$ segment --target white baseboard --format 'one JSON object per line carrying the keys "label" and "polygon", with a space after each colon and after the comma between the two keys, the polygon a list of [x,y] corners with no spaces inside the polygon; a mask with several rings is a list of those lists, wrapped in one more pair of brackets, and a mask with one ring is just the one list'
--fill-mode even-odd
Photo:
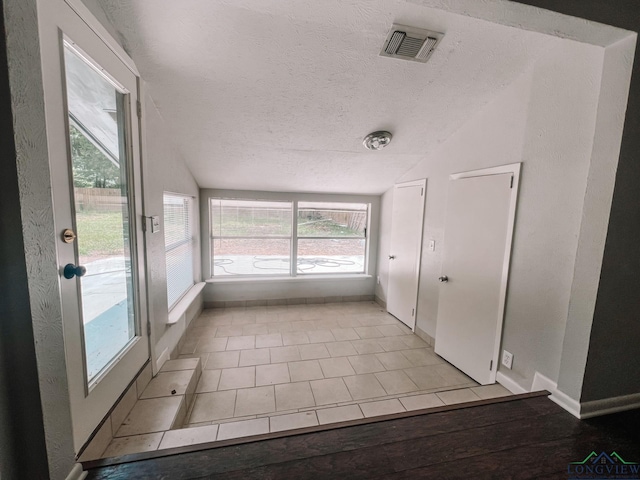
{"label": "white baseboard", "polygon": [[[551,393],[549,399],[579,419],[585,419],[609,414],[633,409],[640,408],[640,393],[633,394],[586,402],[580,402],[572,398],[557,388],[557,383],[536,371],[530,392],[546,390]],[[507,377],[501,372],[497,372],[496,381],[515,394],[521,394],[529,391],[511,379]]]}
{"label": "white baseboard", "polygon": [[77,463],[76,463],[71,471],[67,477],[66,480],[82,480],[86,478],[88,474],[88,472],[83,471],[81,464]]}
{"label": "white baseboard", "polygon": [[497,372],[496,377],[496,381],[503,386],[513,394],[519,394],[528,393],[528,390],[527,390],[511,379],[507,377],[501,372]]}
{"label": "white baseboard", "polygon": [[584,419],[623,411],[640,408],[640,393],[609,398],[600,400],[588,401],[581,404],[580,414],[580,418]]}
{"label": "white baseboard", "polygon": [[554,402],[573,415],[577,418],[581,418],[580,411],[581,407],[579,402],[570,397],[564,393],[556,389],[556,390],[549,398]]}
{"label": "white baseboard", "polygon": [[432,347],[436,346],[435,345],[435,341],[434,337],[432,337],[416,325],[415,328],[414,333]]}
{"label": "white baseboard", "polygon": [[544,375],[538,372],[535,372],[533,381],[531,391],[538,391],[545,390],[550,392],[551,394],[549,398],[551,400],[576,417],[580,419],[580,403],[557,389],[557,383],[553,381]]}
{"label": "white baseboard", "polygon": [[547,377],[543,375],[538,372],[535,372],[533,381],[531,389],[532,392],[536,391],[547,390],[552,394],[556,393],[557,389],[557,383],[552,381]]}

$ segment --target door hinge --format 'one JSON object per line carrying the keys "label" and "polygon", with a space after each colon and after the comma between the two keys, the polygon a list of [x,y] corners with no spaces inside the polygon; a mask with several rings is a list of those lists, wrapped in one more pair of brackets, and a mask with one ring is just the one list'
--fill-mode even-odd
{"label": "door hinge", "polygon": [[412,316],[413,318],[415,311],[415,309],[412,309],[411,317]]}
{"label": "door hinge", "polygon": [[147,321],[147,336],[150,337],[151,335],[151,323],[149,319]]}
{"label": "door hinge", "polygon": [[491,360],[490,363],[490,371],[492,371],[493,364],[493,360]]}
{"label": "door hinge", "polygon": [[367,238],[367,229],[365,226],[364,231],[364,238]]}
{"label": "door hinge", "polygon": [[136,107],[138,119],[139,117],[139,120],[142,116],[142,106],[140,100],[137,100]]}
{"label": "door hinge", "polygon": [[510,184],[510,188],[513,188],[514,178],[513,174],[511,177]]}
{"label": "door hinge", "polygon": [[423,186],[421,189],[421,196],[423,196],[424,190]]}

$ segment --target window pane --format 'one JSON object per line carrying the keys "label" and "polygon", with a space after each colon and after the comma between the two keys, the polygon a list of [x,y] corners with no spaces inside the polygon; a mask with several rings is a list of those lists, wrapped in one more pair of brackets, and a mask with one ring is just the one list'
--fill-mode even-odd
{"label": "window pane", "polygon": [[193,264],[193,247],[191,198],[179,195],[164,194],[164,228],[167,282],[167,296],[170,309],[194,283]]}
{"label": "window pane", "polygon": [[214,276],[233,275],[267,275],[290,274],[290,239],[212,239],[212,270]]}
{"label": "window pane", "polygon": [[365,259],[366,239],[300,239],[298,242],[298,252],[297,271],[299,274],[330,273],[365,273]]}
{"label": "window pane", "polygon": [[131,267],[132,261],[131,242],[133,231],[130,221],[134,206],[129,204],[128,179],[128,160],[126,150],[126,96],[80,56],[65,42],[64,57],[67,91],[68,113],[75,209],[75,218],[79,264],[86,267],[86,275],[80,279],[84,343],[88,384],[127,346],[136,334],[136,317],[134,280]]}
{"label": "window pane", "polygon": [[347,237],[364,238],[367,221],[367,204],[299,202],[298,211],[298,237]]}
{"label": "window pane", "polygon": [[236,200],[211,199],[211,228],[212,237],[258,237],[281,236],[291,236],[291,224],[292,206],[290,202],[276,202]]}

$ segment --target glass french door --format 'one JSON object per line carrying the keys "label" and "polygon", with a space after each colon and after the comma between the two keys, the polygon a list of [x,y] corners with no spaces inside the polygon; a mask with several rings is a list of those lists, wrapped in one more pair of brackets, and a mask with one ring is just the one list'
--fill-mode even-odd
{"label": "glass french door", "polygon": [[[136,299],[132,266],[132,242],[133,237],[129,182],[130,176],[127,149],[126,107],[127,93],[104,76],[67,41],[64,41],[64,52],[71,169],[75,227],[80,278],[78,282],[82,320],[84,367],[88,389],[136,335]],[[76,274],[75,269],[66,275]]]}
{"label": "glass french door", "polygon": [[44,83],[55,221],[59,236],[58,257],[67,371],[75,447],[77,452],[97,427],[149,357],[146,315],[142,221],[141,178],[137,108],[138,76],[63,0],[48,0],[38,4],[44,19],[40,26]]}

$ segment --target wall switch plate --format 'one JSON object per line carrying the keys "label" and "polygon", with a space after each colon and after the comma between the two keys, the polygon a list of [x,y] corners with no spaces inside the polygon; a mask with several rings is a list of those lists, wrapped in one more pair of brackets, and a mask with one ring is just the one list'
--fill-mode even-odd
{"label": "wall switch plate", "polygon": [[513,354],[505,350],[503,350],[502,359],[502,365],[509,369],[513,368],[512,367],[513,358]]}
{"label": "wall switch plate", "polygon": [[380,285],[380,277],[378,274],[377,279],[377,284]]}
{"label": "wall switch plate", "polygon": [[435,252],[435,240],[430,240],[428,246],[429,250],[433,252],[434,250]]}

